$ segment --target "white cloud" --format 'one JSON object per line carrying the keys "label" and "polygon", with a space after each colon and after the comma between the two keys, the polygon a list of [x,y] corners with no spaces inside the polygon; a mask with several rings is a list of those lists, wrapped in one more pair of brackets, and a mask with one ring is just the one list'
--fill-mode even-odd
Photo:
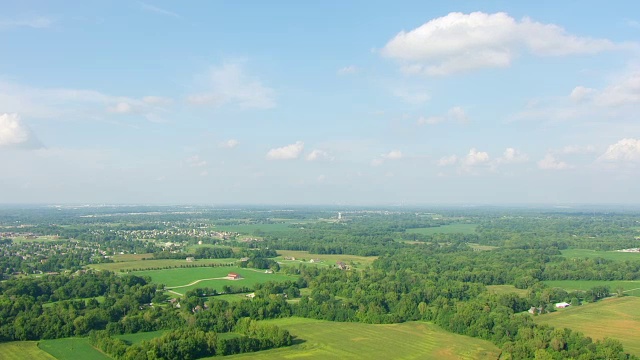
{"label": "white cloud", "polygon": [[522,154],[522,153],[514,148],[506,148],[502,156],[503,157],[501,157],[497,159],[499,163],[505,164],[520,163],[528,161],[528,157],[526,154]]}
{"label": "white cloud", "polygon": [[176,18],[182,18],[179,14],[156,6],[142,2],[138,2],[143,10],[154,13],[168,16]]}
{"label": "white cloud", "polygon": [[596,91],[595,89],[585,87],[581,86],[576,86],[572,91],[570,95],[570,99],[576,102],[579,102],[588,98],[592,96]]}
{"label": "white cloud", "polygon": [[27,18],[11,19],[0,19],[0,30],[4,29],[8,29],[20,27],[27,27],[37,29],[41,29],[50,27],[54,23],[50,18],[42,16]]}
{"label": "white cloud", "polygon": [[426,91],[420,90],[413,91],[402,89],[397,89],[393,91],[393,95],[399,98],[404,102],[413,105],[420,105],[425,103],[429,101],[431,97]]}
{"label": "white cloud", "polygon": [[9,114],[5,113],[0,115],[0,147],[39,147],[40,144],[26,124],[23,123],[17,114]]}
{"label": "white cloud", "polygon": [[164,97],[158,96],[146,96],[142,98],[142,101],[148,104],[155,105],[169,105],[172,103],[172,99]]}
{"label": "white cloud", "polygon": [[616,106],[634,104],[640,104],[640,71],[633,71],[632,73],[626,74],[620,79],[614,83],[608,86],[594,95],[594,100],[597,105],[606,106]]}
{"label": "white cloud", "polygon": [[404,157],[403,153],[399,150],[393,150],[388,153],[382,154],[379,157],[375,158],[371,161],[371,165],[374,166],[379,166],[383,164],[386,160],[392,161],[401,159]]}
{"label": "white cloud", "polygon": [[568,96],[536,100],[529,103],[524,110],[510,117],[514,120],[529,120],[562,121],[576,119],[596,121],[605,121],[609,120],[618,122],[626,120],[635,120],[640,106],[640,70],[627,70],[615,78],[605,87],[597,89],[580,86],[575,87]]}
{"label": "white cloud", "polygon": [[408,32],[402,31],[389,41],[381,51],[382,55],[402,61],[405,72],[432,75],[443,75],[480,68],[509,66],[519,52],[526,51],[539,56],[559,56],[575,54],[591,54],[621,47],[606,39],[597,39],[573,35],[557,25],[540,23],[527,18],[518,21],[505,13],[486,14],[480,11],[468,14],[453,13],[431,20],[419,27]]}
{"label": "white cloud", "polygon": [[66,120],[77,119],[85,120],[101,118],[105,113],[120,114],[133,113],[141,116],[151,121],[161,119],[160,115],[167,110],[144,99],[139,99],[105,94],[94,90],[63,88],[37,88],[13,83],[0,80],[0,109],[7,112],[18,113],[27,118],[48,119],[62,119]]}
{"label": "white cloud", "polygon": [[219,147],[226,148],[230,148],[228,149],[234,148],[239,145],[239,144],[238,140],[234,139],[229,139],[219,144]]}
{"label": "white cloud", "polygon": [[446,166],[455,165],[458,161],[458,157],[455,155],[450,155],[452,156],[447,156],[443,157],[438,160],[438,166]]}
{"label": "white cloud", "polygon": [[568,155],[577,155],[593,153],[597,150],[596,149],[593,145],[580,146],[576,145],[567,145],[557,150],[553,151],[554,153]]}
{"label": "white cloud", "polygon": [[539,160],[537,164],[540,169],[547,170],[561,170],[568,169],[569,165],[566,163],[557,159],[551,154],[547,154],[543,159]]}
{"label": "white cloud", "polygon": [[207,165],[207,161],[201,159],[197,154],[186,159],[186,163],[191,167],[203,167]]}
{"label": "white cloud", "polygon": [[600,161],[613,162],[640,162],[640,139],[626,138],[621,140],[614,144],[610,145],[604,153],[599,158]]}
{"label": "white cloud", "polygon": [[258,80],[247,75],[244,70],[241,63],[226,63],[220,66],[216,66],[212,67],[206,77],[206,80],[208,89],[204,92],[188,96],[187,101],[192,104],[199,105],[204,105],[221,106],[227,104],[231,104],[246,108],[258,108],[265,109],[272,108],[276,106],[274,90],[265,86]]}
{"label": "white cloud", "polygon": [[333,160],[333,157],[329,155],[326,151],[318,149],[315,149],[307,155],[306,158],[307,161],[312,161],[329,160]]}
{"label": "white cloud", "polygon": [[393,150],[389,152],[389,153],[381,155],[382,158],[388,160],[397,160],[403,158],[403,155],[401,151],[399,150]]}
{"label": "white cloud", "polygon": [[296,143],[288,145],[282,147],[269,150],[266,156],[267,160],[286,160],[297,159],[304,150],[304,143],[301,141],[297,141]]}
{"label": "white cloud", "polygon": [[357,67],[353,65],[349,65],[341,68],[336,72],[340,75],[348,75],[353,74],[359,71],[358,67]]}
{"label": "white cloud", "polygon": [[452,122],[465,123],[469,120],[463,108],[456,106],[448,110],[447,114],[442,116],[420,117],[417,121],[417,125],[435,125],[446,122]]}
{"label": "white cloud", "polygon": [[129,113],[131,112],[133,108],[132,107],[129,103],[125,102],[120,102],[112,106],[108,107],[108,111],[116,113],[123,114]]}
{"label": "white cloud", "polygon": [[468,166],[474,166],[486,163],[490,160],[490,158],[487,152],[484,152],[478,151],[474,148],[471,148],[469,152],[466,156],[462,161],[463,165]]}

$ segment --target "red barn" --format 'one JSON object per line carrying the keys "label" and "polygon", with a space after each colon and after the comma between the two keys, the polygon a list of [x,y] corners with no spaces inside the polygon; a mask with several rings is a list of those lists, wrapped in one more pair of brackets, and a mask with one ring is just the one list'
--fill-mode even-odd
{"label": "red barn", "polygon": [[237,280],[242,278],[241,275],[240,275],[236,273],[232,272],[228,274],[227,277],[232,280]]}

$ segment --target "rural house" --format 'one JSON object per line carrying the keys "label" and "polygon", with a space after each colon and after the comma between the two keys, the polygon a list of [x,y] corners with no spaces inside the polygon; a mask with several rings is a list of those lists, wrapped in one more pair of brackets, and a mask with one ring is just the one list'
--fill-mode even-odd
{"label": "rural house", "polygon": [[234,272],[230,272],[232,273],[228,273],[227,278],[231,280],[235,280],[242,279],[242,276]]}
{"label": "rural house", "polygon": [[569,306],[570,306],[570,304],[566,302],[562,302],[560,303],[556,303],[555,306],[557,308],[565,308]]}

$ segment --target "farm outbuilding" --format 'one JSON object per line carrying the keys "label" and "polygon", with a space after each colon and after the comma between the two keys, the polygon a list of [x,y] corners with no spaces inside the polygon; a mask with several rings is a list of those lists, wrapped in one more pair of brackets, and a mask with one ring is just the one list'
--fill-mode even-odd
{"label": "farm outbuilding", "polygon": [[570,304],[566,302],[562,302],[560,303],[556,303],[555,306],[557,308],[565,308],[569,306],[570,306]]}

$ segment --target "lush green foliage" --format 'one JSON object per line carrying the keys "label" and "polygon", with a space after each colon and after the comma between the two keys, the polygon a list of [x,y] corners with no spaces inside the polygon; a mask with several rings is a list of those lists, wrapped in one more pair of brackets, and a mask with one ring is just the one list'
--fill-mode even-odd
{"label": "lush green foliage", "polygon": [[[314,209],[287,211],[260,209],[229,210],[195,209],[131,209],[129,214],[106,208],[88,215],[77,209],[54,214],[41,211],[17,211],[18,216],[0,211],[0,223],[13,240],[0,240],[0,251],[18,259],[1,262],[2,274],[10,280],[0,284],[0,340],[51,338],[84,335],[93,330],[103,331],[105,341],[97,345],[120,358],[150,357],[183,358],[250,351],[289,343],[263,339],[279,332],[276,328],[262,328],[254,321],[293,316],[354,323],[389,324],[426,319],[453,333],[489,340],[502,348],[502,359],[565,358],[588,359],[629,358],[615,340],[594,341],[574,331],[556,329],[535,323],[526,311],[535,306],[537,312],[554,312],[553,302],[567,301],[576,304],[597,301],[614,293],[625,295],[620,283],[640,280],[640,262],[629,256],[580,254],[584,249],[611,250],[637,246],[639,214],[628,212],[553,212],[525,209],[439,209],[436,214],[417,209],[347,210],[339,221],[334,210]],[[303,252],[339,257],[322,266],[309,266],[307,261],[275,261],[276,249]],[[88,265],[96,267],[119,266],[121,277],[107,272],[85,274],[81,272],[37,278],[42,268],[75,270]],[[161,337],[131,345],[113,335],[163,330]],[[373,255],[378,259],[357,267],[335,266],[342,256]],[[143,260],[132,254],[128,263],[97,264],[142,250],[164,259]],[[247,292],[253,289],[255,298],[227,303],[216,296],[221,293]],[[124,273],[125,269],[147,268],[157,263],[183,268]],[[550,281],[590,282],[588,287],[549,287]],[[66,241],[34,241],[43,235],[74,239]],[[240,273],[245,279],[234,281],[223,279],[230,272]],[[229,257],[244,258],[240,266],[229,266]],[[166,285],[178,299],[167,304]],[[502,290],[509,285],[521,290],[518,294]],[[501,286],[501,291],[487,291],[487,286]],[[234,225],[239,232],[221,230]],[[58,246],[62,251],[54,256],[50,252]]]}

